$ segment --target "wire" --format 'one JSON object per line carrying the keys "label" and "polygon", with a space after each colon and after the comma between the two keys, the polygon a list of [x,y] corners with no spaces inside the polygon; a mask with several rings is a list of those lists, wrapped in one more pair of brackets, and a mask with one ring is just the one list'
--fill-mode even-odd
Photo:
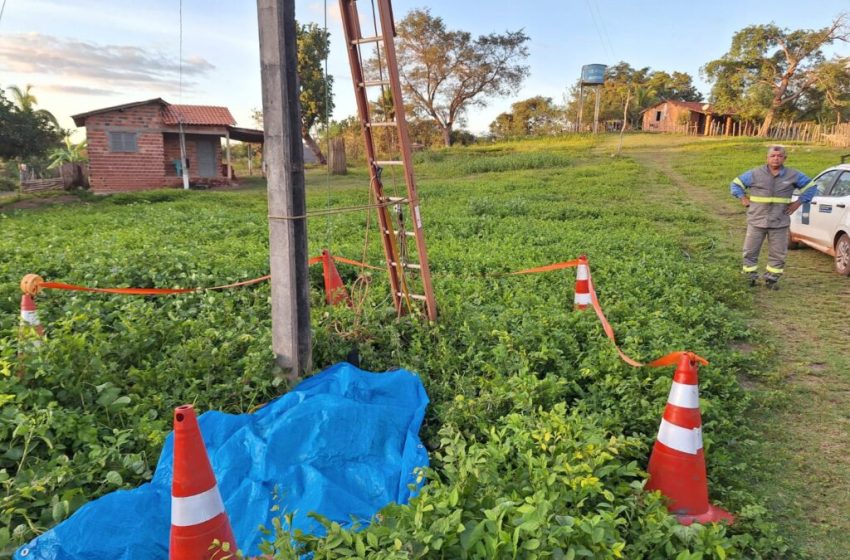
{"label": "wire", "polygon": [[403,199],[374,204],[343,207],[307,213],[302,215],[288,216],[269,215],[268,218],[275,220],[300,220],[328,214],[337,214],[341,213],[366,210],[378,208],[385,208],[391,205],[408,203],[409,199]]}
{"label": "wire", "polygon": [[3,0],[2,6],[0,6],[0,22],[2,22],[3,12],[4,14],[6,4],[6,0]]}
{"label": "wire", "polygon": [[[327,199],[326,242],[329,248],[332,244],[333,240],[332,213],[330,212],[332,200],[330,179],[331,171],[330,166],[331,150],[331,146],[329,122],[329,96],[328,73],[328,67],[329,47],[324,58],[324,116],[325,128],[326,150],[326,179]],[[324,39],[329,40],[327,23],[328,17],[328,9],[327,0],[324,0]]]}
{"label": "wire", "polygon": [[[616,56],[606,29],[604,25],[604,19],[599,11],[598,7],[590,0],[586,0],[586,3],[601,43],[603,50],[614,60]],[[595,7],[596,13],[593,11]]]}

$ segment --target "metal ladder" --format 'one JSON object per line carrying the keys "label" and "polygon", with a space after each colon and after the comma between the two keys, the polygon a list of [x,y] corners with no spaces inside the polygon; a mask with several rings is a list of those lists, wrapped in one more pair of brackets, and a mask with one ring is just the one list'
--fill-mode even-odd
{"label": "metal ladder", "polygon": [[[380,31],[378,35],[364,37],[361,32],[357,0],[340,0],[340,9],[357,105],[370,175],[370,185],[377,202],[379,223],[394,304],[399,314],[413,309],[412,301],[424,302],[428,319],[434,322],[438,316],[431,280],[419,203],[413,171],[410,143],[394,44],[395,30],[390,0],[375,0]],[[394,120],[375,121],[371,119],[367,94],[369,89],[390,87],[393,107]],[[400,159],[378,159],[372,132],[379,127],[392,127],[396,129]],[[379,56],[383,55],[387,73],[378,80],[365,80],[361,49],[361,45],[375,45]],[[391,197],[385,195],[381,176],[384,168],[397,165],[403,169],[407,192],[407,197]],[[412,293],[407,272],[418,272],[420,293]],[[415,239],[415,256],[409,256],[408,237]],[[405,209],[410,217],[411,232],[406,230]],[[394,210],[396,217],[395,222],[389,208]]]}

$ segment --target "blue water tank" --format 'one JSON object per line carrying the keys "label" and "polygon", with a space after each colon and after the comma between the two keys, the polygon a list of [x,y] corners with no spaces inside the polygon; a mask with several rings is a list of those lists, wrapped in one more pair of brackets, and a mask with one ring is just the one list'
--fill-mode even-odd
{"label": "blue water tank", "polygon": [[607,66],[602,64],[591,64],[587,65],[583,65],[581,73],[581,81],[583,85],[600,85],[604,83],[604,77]]}

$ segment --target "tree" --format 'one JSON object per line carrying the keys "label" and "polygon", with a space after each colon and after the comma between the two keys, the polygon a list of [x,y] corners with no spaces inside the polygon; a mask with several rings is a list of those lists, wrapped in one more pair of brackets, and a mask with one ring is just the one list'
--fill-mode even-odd
{"label": "tree", "polygon": [[825,62],[818,68],[811,96],[815,99],[809,99],[810,106],[820,109],[819,116],[827,117],[829,110],[833,113],[832,117],[838,125],[844,120],[850,120],[850,58],[837,59]]}
{"label": "tree", "polygon": [[521,64],[528,56],[527,43],[530,39],[522,30],[497,34],[484,35],[474,38],[469,32],[448,30],[441,18],[432,16],[429,9],[415,9],[397,24],[396,50],[402,86],[408,98],[419,112],[434,120],[442,131],[445,146],[451,145],[452,130],[470,108],[486,106],[486,97],[506,95],[517,90],[529,72],[528,66]]}
{"label": "tree", "polygon": [[0,158],[18,160],[42,155],[55,145],[58,140],[58,134],[53,124],[43,113],[22,111],[6,98],[4,93],[0,88]]}
{"label": "tree", "polygon": [[49,111],[45,109],[36,109],[37,99],[31,91],[33,87],[31,84],[27,84],[23,90],[17,86],[11,86],[8,88],[11,92],[18,111],[31,114],[39,115],[45,118],[54,126],[57,131],[62,130],[55,116]]}
{"label": "tree", "polygon": [[828,26],[818,30],[795,30],[781,29],[774,24],[749,26],[733,35],[730,51],[721,58],[710,62],[704,66],[702,71],[709,81],[714,83],[711,94],[713,102],[719,111],[734,111],[747,118],[764,118],[758,135],[766,135],[776,115],[784,108],[793,106],[817,81],[819,69],[824,62],[822,48],[837,41],[847,41],[850,35],[846,14],[841,14]]}
{"label": "tree", "polygon": [[[297,70],[300,92],[299,98],[301,107],[301,136],[307,146],[315,155],[321,164],[326,164],[326,159],[312,135],[315,127],[324,123],[325,115],[330,115],[334,107],[332,91],[333,77],[328,75],[326,79],[323,69],[323,64],[329,53],[330,41],[330,34],[314,23],[302,25],[296,23],[297,39]],[[252,109],[251,118],[258,127],[262,127],[263,119],[262,109]]]}
{"label": "tree", "polygon": [[323,121],[333,110],[334,106],[332,92],[333,79],[331,75],[325,76],[323,69],[323,63],[329,55],[330,39],[329,33],[314,23],[297,26],[297,35],[298,57],[297,70],[300,88],[301,118],[301,133],[304,140],[321,164],[325,164],[326,160],[320,148],[311,135],[312,128]]}
{"label": "tree", "polygon": [[556,105],[550,97],[537,96],[519,102],[513,103],[510,112],[500,114],[490,125],[490,133],[497,137],[550,135],[562,132],[565,126],[565,113],[563,108]]}

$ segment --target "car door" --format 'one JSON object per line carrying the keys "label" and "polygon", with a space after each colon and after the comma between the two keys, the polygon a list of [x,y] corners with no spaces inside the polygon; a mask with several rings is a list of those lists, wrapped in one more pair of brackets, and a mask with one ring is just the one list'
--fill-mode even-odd
{"label": "car door", "polygon": [[818,224],[822,221],[819,212],[821,205],[821,200],[830,189],[841,171],[837,169],[830,169],[817,176],[813,181],[816,186],[817,192],[810,205],[804,205],[793,214],[791,225],[791,231],[794,238],[819,247],[823,247],[823,243],[817,232],[820,227]]}
{"label": "car door", "polygon": [[850,205],[850,172],[844,171],[839,175],[825,195],[818,198],[817,212],[812,211],[812,221],[813,235],[820,245],[832,249],[836,232],[847,214],[847,210]]}

